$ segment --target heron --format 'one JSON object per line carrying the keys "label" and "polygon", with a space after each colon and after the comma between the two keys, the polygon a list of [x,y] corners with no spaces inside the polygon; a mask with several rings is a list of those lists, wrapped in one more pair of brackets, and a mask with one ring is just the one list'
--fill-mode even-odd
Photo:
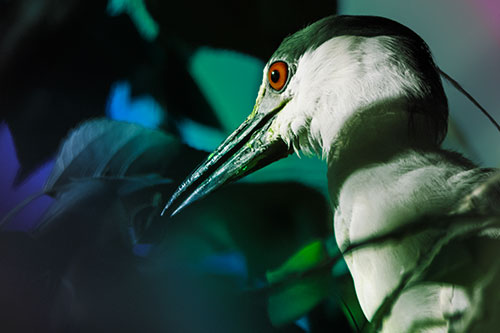
{"label": "heron", "polygon": [[[285,38],[266,64],[254,109],[248,117],[179,187],[163,211],[177,212],[223,185],[233,182],[294,152],[318,156],[326,161],[329,198],[334,214],[334,229],[336,241],[340,248],[411,222],[421,217],[456,212],[460,201],[493,175],[494,170],[481,168],[459,154],[440,148],[447,131],[448,106],[438,66],[434,62],[429,47],[415,32],[401,24],[386,18],[370,16],[328,16]],[[436,236],[432,233],[422,233],[388,245],[347,253],[344,258],[349,269],[360,305],[367,319],[371,320],[387,296],[398,284],[402,275],[414,267],[419,257],[429,249]],[[402,292],[383,324],[383,332],[445,332],[462,327],[461,320],[470,308],[471,299],[467,289],[453,284],[425,283]],[[239,84],[236,72],[232,84]]]}

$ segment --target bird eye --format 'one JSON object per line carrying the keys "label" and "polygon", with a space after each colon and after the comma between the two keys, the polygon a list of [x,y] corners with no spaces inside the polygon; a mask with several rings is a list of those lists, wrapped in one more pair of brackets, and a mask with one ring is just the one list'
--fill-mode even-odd
{"label": "bird eye", "polygon": [[288,67],[286,63],[282,61],[277,61],[272,64],[269,68],[268,75],[268,80],[270,85],[274,90],[278,91],[282,90],[285,85],[287,81],[288,75]]}

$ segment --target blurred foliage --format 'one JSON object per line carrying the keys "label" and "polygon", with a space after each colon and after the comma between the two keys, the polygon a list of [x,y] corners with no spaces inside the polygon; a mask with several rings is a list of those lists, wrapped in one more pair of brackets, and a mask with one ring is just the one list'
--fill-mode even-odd
{"label": "blurred foliage", "polygon": [[[203,2],[174,4],[152,1],[96,1],[23,0],[0,2],[0,121],[5,121],[12,136],[17,157],[20,167],[12,185],[20,185],[43,163],[55,157],[54,167],[43,188],[31,187],[36,196],[51,197],[48,208],[35,225],[14,219],[23,206],[4,217],[0,239],[0,321],[1,331],[62,331],[303,332],[294,322],[274,328],[267,315],[267,296],[259,292],[268,270],[277,267],[299,248],[313,240],[330,234],[331,217],[325,197],[315,190],[296,183],[236,184],[197,204],[175,218],[160,217],[160,209],[181,179],[207,154],[184,145],[181,141],[215,144],[250,109],[263,62],[232,52],[221,65],[227,65],[226,85],[235,79],[233,65],[244,71],[244,64],[252,64],[243,75],[231,102],[235,110],[222,109],[212,101],[216,90],[210,89],[196,73],[213,65],[198,62],[202,45],[233,49],[266,58],[285,35],[329,12],[334,12],[335,3],[327,0],[314,9],[298,1],[290,2],[286,8],[290,15],[284,24],[277,25],[272,5],[262,2],[207,4]],[[332,324],[317,306],[312,324],[322,328]],[[148,129],[132,124],[100,119],[104,115],[158,129]],[[256,20],[247,21],[252,13],[262,13]],[[9,195],[10,188],[2,188],[2,196]],[[243,60],[235,64],[226,63],[239,57]],[[246,86],[242,80],[255,76]],[[208,76],[217,77],[218,72],[209,71]],[[205,137],[197,132],[206,127]]]}
{"label": "blurred foliage", "polygon": [[271,286],[281,284],[270,295],[268,309],[271,321],[276,325],[283,325],[299,318],[308,312],[321,301],[332,294],[334,286],[334,280],[330,269],[328,268],[317,271],[303,278],[295,279],[293,275],[299,274],[313,269],[315,265],[318,265],[327,260],[329,256],[322,241],[316,241],[309,244],[291,257],[280,267],[273,271],[267,272],[266,277]]}
{"label": "blurred foliage", "polygon": [[124,13],[128,14],[138,30],[145,39],[151,41],[155,39],[158,35],[159,31],[158,25],[151,16],[147,10],[143,0],[109,0],[107,10],[110,16],[116,16]]}
{"label": "blurred foliage", "polygon": [[[266,59],[285,36],[306,24],[335,11],[335,1],[321,1],[312,7],[300,1],[293,1],[276,12],[273,4],[262,1],[240,2],[221,1],[217,3],[198,1],[194,2],[135,1],[100,1],[20,0],[0,2],[0,115],[0,120],[6,121],[12,133],[21,166],[16,182],[21,181],[54,154],[60,141],[70,129],[83,120],[103,115],[110,88],[115,81],[128,80],[131,85],[132,95],[151,94],[169,114],[160,126],[175,133],[179,119],[189,118],[208,125],[218,127],[217,118],[187,70],[189,58],[198,47],[204,45],[233,49]],[[144,33],[153,22],[158,24],[159,36],[151,41],[143,39]],[[275,13],[287,14],[287,18],[277,25]]]}
{"label": "blurred foliage", "polygon": [[[264,272],[279,265],[300,246],[331,233],[328,205],[322,195],[302,185],[290,184],[234,185],[194,205],[183,214],[172,218],[160,217],[160,210],[176,185],[205,153],[193,150],[166,133],[145,128],[134,124],[99,119],[86,122],[71,132],[60,149],[51,174],[47,181],[43,192],[56,198],[35,229],[26,234],[5,231],[1,233],[3,244],[8,249],[0,258],[3,274],[1,309],[6,316],[3,326],[16,332],[36,327],[42,330],[66,331],[83,330],[98,326],[110,330],[123,328],[138,330],[142,327],[148,330],[169,329],[203,332],[209,327],[222,331],[301,331],[293,324],[277,329],[268,321],[266,313],[267,298],[260,293],[249,291],[263,279]],[[30,311],[37,313],[33,322],[20,321],[20,317]],[[196,323],[189,319],[193,316],[197,317]],[[230,201],[232,210],[225,208]],[[33,279],[41,282],[33,285]],[[132,303],[125,300],[132,297]]]}
{"label": "blurred foliage", "polygon": [[[292,332],[301,330],[292,324],[279,329],[273,327],[266,314],[267,297],[251,290],[262,281],[265,271],[277,266],[299,247],[317,238],[331,233],[328,206],[322,195],[302,185],[292,184],[233,185],[194,205],[184,213],[172,218],[160,216],[161,207],[176,187],[172,181],[179,182],[204,154],[183,145],[172,136],[133,124],[104,120],[91,120],[72,131],[60,149],[52,173],[48,178],[44,192],[56,198],[35,229],[26,234],[5,231],[1,233],[3,244],[7,249],[0,258],[3,275],[1,310],[5,316],[4,327],[20,332],[37,326],[40,330],[71,331],[99,327],[103,330],[127,329],[135,331],[143,329],[155,331],[168,329],[197,332],[212,330],[227,332],[237,331]],[[34,322],[19,321],[20,316],[30,310],[39,311]],[[32,284],[33,280],[42,280],[41,284]],[[14,302],[20,295],[24,302]]]}

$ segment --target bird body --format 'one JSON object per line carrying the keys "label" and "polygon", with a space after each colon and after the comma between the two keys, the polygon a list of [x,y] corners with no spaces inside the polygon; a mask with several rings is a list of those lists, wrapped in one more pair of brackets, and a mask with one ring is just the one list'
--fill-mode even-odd
{"label": "bird body", "polygon": [[[425,216],[451,214],[457,207],[458,203],[478,185],[486,180],[492,173],[473,167],[470,163],[455,155],[444,151],[423,151],[408,150],[383,163],[375,163],[358,170],[349,176],[338,191],[338,196],[334,217],[334,227],[337,243],[342,250],[352,243],[389,232],[405,224],[414,222]],[[431,249],[439,234],[430,231],[407,237],[397,242],[358,250],[345,256],[345,260],[352,276],[359,302],[367,318],[371,319],[388,294],[397,287],[403,275],[414,268],[419,258]],[[418,320],[431,319],[441,324],[434,326],[432,331],[447,331],[449,325],[447,316],[464,312],[464,304],[471,303],[462,289],[437,283],[426,283],[403,293],[393,309],[393,315],[388,319],[386,332],[410,332],[417,313]]]}
{"label": "bird body", "polygon": [[[263,78],[254,110],[243,124],[217,148],[201,166],[192,173],[173,196],[166,208],[177,207],[174,213],[222,185],[232,182],[293,152],[320,155],[328,165],[328,187],[334,214],[335,237],[341,251],[353,243],[388,232],[426,216],[452,214],[459,211],[460,201],[491,175],[492,171],[480,169],[460,155],[439,148],[447,129],[448,106],[437,67],[425,42],[411,30],[391,20],[375,17],[332,16],[323,19],[286,38],[265,66]],[[376,245],[347,253],[345,259],[354,282],[358,299],[366,317],[371,320],[388,295],[397,288],[403,276],[412,270],[442,234],[431,230],[406,237],[394,243]],[[462,328],[467,311],[476,300],[471,294],[474,289],[450,283],[428,281],[403,290],[383,326],[383,332],[443,332]],[[461,257],[454,257],[455,262],[461,265]]]}

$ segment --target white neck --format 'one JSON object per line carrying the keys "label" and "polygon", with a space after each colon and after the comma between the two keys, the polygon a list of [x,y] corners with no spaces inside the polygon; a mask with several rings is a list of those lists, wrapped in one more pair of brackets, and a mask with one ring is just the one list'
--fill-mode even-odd
{"label": "white neck", "polygon": [[[295,72],[284,95],[293,98],[278,115],[272,130],[297,150],[309,154],[318,154],[330,163],[337,161],[350,164],[353,159],[345,160],[339,157],[355,147],[355,153],[364,154],[373,153],[372,149],[383,144],[382,154],[388,149],[399,149],[398,144],[407,142],[409,105],[428,109],[424,102],[430,90],[428,85],[402,62],[396,61],[395,49],[390,46],[395,42],[391,36],[369,37],[340,36],[329,40],[316,49],[305,53],[297,62]],[[427,135],[425,127],[420,126],[424,138],[433,135]],[[366,142],[375,140],[373,144]]]}
{"label": "white neck", "polygon": [[411,133],[409,127],[409,113],[404,110],[405,105],[403,101],[394,100],[390,103],[386,102],[379,105],[374,105],[358,113],[347,121],[328,150],[330,154],[327,156],[330,197],[334,204],[342,185],[349,176],[358,170],[376,164],[387,162],[396,156],[411,150],[429,151],[439,149],[430,136],[420,135],[425,132],[420,129],[424,123],[421,116],[413,116],[414,127],[415,133]]}

